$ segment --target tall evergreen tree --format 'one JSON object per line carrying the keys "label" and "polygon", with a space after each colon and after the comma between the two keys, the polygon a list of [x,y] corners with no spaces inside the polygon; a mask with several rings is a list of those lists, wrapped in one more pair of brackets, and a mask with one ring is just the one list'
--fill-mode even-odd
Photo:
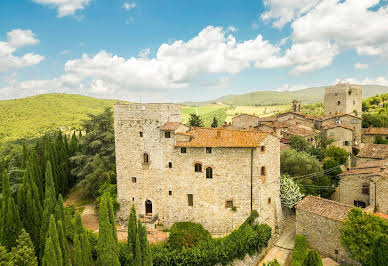
{"label": "tall evergreen tree", "polygon": [[217,128],[218,126],[218,121],[216,117],[215,118],[214,116],[213,121],[211,125],[212,128]]}
{"label": "tall evergreen tree", "polygon": [[28,233],[23,229],[22,228],[21,234],[20,234],[18,239],[17,240],[17,245],[12,250],[12,252],[14,256],[15,265],[22,266],[37,266],[38,264],[37,258],[35,254],[34,246]]}
{"label": "tall evergreen tree", "polygon": [[[45,175],[45,191],[44,208],[42,217],[42,221],[40,234],[41,238],[41,242],[42,246],[46,241],[45,240],[49,222],[50,218],[50,217],[54,212],[54,211],[56,204],[56,196],[54,184],[53,180],[51,164],[48,160],[47,163]],[[40,250],[43,251],[43,248]]]}
{"label": "tall evergreen tree", "polygon": [[74,219],[74,234],[78,234],[79,235],[83,234],[85,230],[82,223],[81,214],[77,211],[76,211]]}
{"label": "tall evergreen tree", "polygon": [[75,233],[73,239],[72,259],[72,265],[75,266],[84,266],[83,261],[81,246],[81,241],[80,243],[79,235]]}
{"label": "tall evergreen tree", "polygon": [[63,265],[62,253],[56,224],[55,219],[53,215],[50,216],[48,231],[47,232],[47,238],[50,238],[52,241],[56,255],[58,263],[61,265]]}
{"label": "tall evergreen tree", "polygon": [[54,246],[52,239],[49,237],[48,236],[45,242],[44,254],[42,260],[42,265],[45,266],[62,266],[58,260],[58,259]]}
{"label": "tall evergreen tree", "polygon": [[55,215],[56,221],[62,220],[63,222],[64,220],[64,210],[63,199],[62,194],[59,194],[57,203],[55,207]]}
{"label": "tall evergreen tree", "polygon": [[62,220],[58,220],[57,223],[57,228],[59,241],[61,250],[62,256],[63,265],[66,266],[70,265],[69,258],[68,250],[68,246],[66,236],[64,232]]}
{"label": "tall evergreen tree", "polygon": [[321,258],[319,254],[316,250],[309,250],[308,254],[303,263],[303,266],[322,266],[322,262]]}
{"label": "tall evergreen tree", "polygon": [[93,262],[91,249],[89,241],[86,230],[80,237],[81,247],[82,247],[83,265],[85,266],[89,266],[93,265]]}
{"label": "tall evergreen tree", "polygon": [[120,264],[118,256],[117,236],[118,235],[114,236],[115,231],[114,224],[111,223],[110,213],[109,209],[110,203],[110,198],[108,194],[103,194],[100,205],[99,210],[99,238],[97,248],[97,265],[108,265],[119,266]]}
{"label": "tall evergreen tree", "polygon": [[149,244],[147,237],[147,233],[146,229],[144,225],[143,226],[140,220],[138,222],[138,232],[141,250],[142,258],[142,265],[145,266],[152,266],[152,256]]}
{"label": "tall evergreen tree", "polygon": [[136,212],[135,207],[136,206],[132,205],[128,221],[128,236],[127,240],[129,252],[134,255],[135,253],[136,237],[137,231]]}
{"label": "tall evergreen tree", "polygon": [[140,242],[139,233],[136,234],[135,245],[135,251],[133,255],[134,261],[134,265],[142,265],[142,259],[141,246]]}
{"label": "tall evergreen tree", "polygon": [[0,217],[0,244],[4,245],[9,251],[15,245],[17,237],[22,229],[19,213],[18,207],[10,193],[9,178],[7,174],[3,174],[3,180],[2,191],[3,197],[1,210]]}

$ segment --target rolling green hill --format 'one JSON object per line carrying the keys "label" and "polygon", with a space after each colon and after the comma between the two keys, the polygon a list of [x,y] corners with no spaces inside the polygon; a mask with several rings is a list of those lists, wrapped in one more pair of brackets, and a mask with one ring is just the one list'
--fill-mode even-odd
{"label": "rolling green hill", "polygon": [[82,120],[86,119],[89,112],[95,114],[103,111],[107,107],[113,106],[116,100],[104,100],[80,95],[64,94],[47,94],[12,100],[4,100],[0,101],[0,144],[9,141],[13,141],[22,138],[30,138],[39,136],[47,132],[55,130],[62,127],[70,128],[78,128]]}
{"label": "rolling green hill", "polygon": [[[255,105],[260,106],[279,105],[283,105],[290,104],[293,99],[297,99],[301,100],[305,104],[310,104],[319,102],[323,102],[324,94],[324,90],[326,86],[317,87],[309,88],[297,91],[284,91],[280,92],[272,91],[260,91],[254,92],[238,95],[230,95],[215,99],[216,100],[201,102],[186,102],[182,104],[189,105],[206,105],[210,103],[217,102],[229,105],[235,105],[239,106],[244,105]],[[388,93],[388,86],[370,85],[363,85],[363,98],[367,98],[373,96],[377,94]]]}

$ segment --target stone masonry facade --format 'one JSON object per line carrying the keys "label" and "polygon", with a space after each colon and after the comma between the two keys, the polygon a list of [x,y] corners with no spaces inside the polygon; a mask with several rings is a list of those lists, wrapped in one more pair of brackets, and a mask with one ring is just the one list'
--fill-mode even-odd
{"label": "stone masonry facade", "polygon": [[118,199],[121,206],[118,218],[124,220],[128,217],[130,206],[134,205],[139,216],[144,222],[153,224],[160,223],[169,228],[176,222],[187,221],[200,223],[214,235],[224,235],[236,228],[250,215],[251,210],[258,210],[261,222],[269,224],[273,228],[277,227],[282,217],[279,195],[280,159],[279,160],[280,147],[278,138],[268,133],[249,133],[259,135],[260,141],[254,146],[245,147],[241,146],[235,147],[221,144],[231,139],[223,139],[226,134],[245,135],[249,132],[244,131],[232,132],[225,129],[199,129],[192,132],[211,134],[209,141],[213,141],[218,145],[191,145],[191,139],[198,140],[199,136],[192,136],[188,127],[181,125],[170,128],[166,125],[178,125],[180,121],[180,106],[171,104],[135,104],[123,105],[119,104],[114,106],[114,116]]}

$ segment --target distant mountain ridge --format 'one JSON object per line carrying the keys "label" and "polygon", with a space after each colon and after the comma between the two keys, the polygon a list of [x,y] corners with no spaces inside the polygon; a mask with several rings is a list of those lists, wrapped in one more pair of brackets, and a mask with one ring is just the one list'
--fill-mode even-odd
{"label": "distant mountain ridge", "polygon": [[[259,105],[263,106],[276,105],[280,105],[289,104],[295,99],[301,100],[305,104],[310,104],[319,102],[323,102],[324,98],[324,92],[325,88],[330,86],[321,86],[319,87],[314,87],[296,91],[283,91],[279,92],[275,91],[259,91],[237,95],[229,95],[218,98],[210,101],[198,102],[184,102],[183,105],[196,105],[200,106],[218,102],[229,105]],[[388,93],[388,86],[372,85],[363,85],[363,98],[367,98],[373,96],[377,94]]]}

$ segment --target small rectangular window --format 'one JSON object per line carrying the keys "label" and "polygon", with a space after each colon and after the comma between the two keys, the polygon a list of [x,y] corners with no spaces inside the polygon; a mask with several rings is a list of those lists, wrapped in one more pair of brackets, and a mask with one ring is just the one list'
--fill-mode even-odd
{"label": "small rectangular window", "polygon": [[233,200],[228,200],[227,202],[226,200],[225,207],[226,208],[233,208]]}
{"label": "small rectangular window", "polygon": [[132,177],[132,183],[136,183],[137,181],[136,177]]}
{"label": "small rectangular window", "polygon": [[187,194],[188,198],[188,206],[193,206],[193,194]]}
{"label": "small rectangular window", "polygon": [[172,162],[169,162],[168,164],[169,168],[172,168]]}
{"label": "small rectangular window", "polygon": [[330,134],[330,136],[334,136],[334,132],[330,132],[329,136]]}
{"label": "small rectangular window", "polygon": [[165,134],[165,138],[170,138],[170,131],[166,131]]}
{"label": "small rectangular window", "polygon": [[172,196],[172,191],[169,191],[169,196]]}
{"label": "small rectangular window", "polygon": [[135,199],[136,198],[132,197],[132,201],[135,201]]}
{"label": "small rectangular window", "polygon": [[181,153],[186,153],[186,147],[181,147]]}
{"label": "small rectangular window", "polygon": [[265,150],[265,146],[261,146],[261,152],[264,152]]}
{"label": "small rectangular window", "polygon": [[213,153],[212,152],[212,148],[211,147],[207,147],[206,149],[206,153],[209,154]]}
{"label": "small rectangular window", "polygon": [[271,204],[271,198],[269,197],[267,201],[268,204]]}
{"label": "small rectangular window", "polygon": [[140,131],[139,134],[140,137],[143,137],[143,132]]}
{"label": "small rectangular window", "polygon": [[363,184],[362,187],[362,194],[369,195],[369,185],[367,184]]}

